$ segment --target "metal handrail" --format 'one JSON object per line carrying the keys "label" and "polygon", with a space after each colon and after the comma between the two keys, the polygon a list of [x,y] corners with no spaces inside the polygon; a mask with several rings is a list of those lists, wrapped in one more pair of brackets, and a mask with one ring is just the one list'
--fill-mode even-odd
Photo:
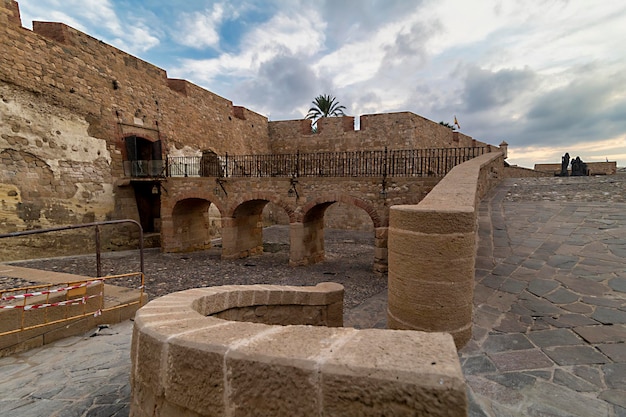
{"label": "metal handrail", "polygon": [[143,275],[144,271],[144,250],[143,229],[140,223],[131,219],[123,219],[119,220],[114,220],[79,224],[43,229],[38,229],[0,234],[0,239],[4,238],[47,233],[82,228],[95,227],[96,258],[97,268],[97,277],[102,277],[101,262],[100,233],[99,226],[112,224],[131,223],[137,225],[139,229],[140,263],[140,270]]}

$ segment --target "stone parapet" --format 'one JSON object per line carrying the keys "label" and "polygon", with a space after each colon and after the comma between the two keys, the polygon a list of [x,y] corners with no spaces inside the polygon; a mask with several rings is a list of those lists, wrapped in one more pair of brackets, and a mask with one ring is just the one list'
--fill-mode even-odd
{"label": "stone parapet", "polygon": [[[616,174],[617,170],[617,163],[614,161],[608,161],[606,162],[585,162],[588,170],[589,175],[612,175]],[[537,171],[544,172],[552,175],[556,175],[560,174],[561,170],[561,163],[555,163],[553,164],[535,164],[534,168],[536,172]],[[571,167],[568,172],[571,174]]]}
{"label": "stone parapet", "polygon": [[131,381],[132,393],[131,416],[305,416],[356,416],[381,415],[466,416],[467,408],[464,381],[452,338],[448,334],[372,329],[366,330],[338,327],[342,325],[343,286],[333,283],[323,283],[313,287],[259,285],[200,288],[170,294],[149,303],[136,314],[131,352],[132,366]]}
{"label": "stone parapet", "polygon": [[[547,177],[555,175],[551,172],[539,171],[532,169],[516,166],[506,166],[504,169],[504,178],[524,178]],[[560,166],[559,168],[558,168],[560,173]]]}
{"label": "stone parapet", "polygon": [[481,198],[502,179],[503,155],[499,152],[494,152],[476,158],[453,168],[447,176],[417,205],[400,205],[391,207],[388,243],[389,277],[388,302],[388,324],[389,328],[451,333],[458,348],[466,344],[471,336],[473,292],[477,223],[477,205]]}

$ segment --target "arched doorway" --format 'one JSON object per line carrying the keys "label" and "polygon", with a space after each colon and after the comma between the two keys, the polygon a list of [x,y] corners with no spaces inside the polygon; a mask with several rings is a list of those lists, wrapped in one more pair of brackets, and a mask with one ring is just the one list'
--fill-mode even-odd
{"label": "arched doorway", "polygon": [[131,178],[131,183],[133,187],[140,222],[145,233],[160,233],[160,206],[161,190],[160,179],[164,174],[164,163],[162,156],[161,141],[144,138],[134,135],[124,137],[126,153],[124,163],[124,171],[126,176]]}

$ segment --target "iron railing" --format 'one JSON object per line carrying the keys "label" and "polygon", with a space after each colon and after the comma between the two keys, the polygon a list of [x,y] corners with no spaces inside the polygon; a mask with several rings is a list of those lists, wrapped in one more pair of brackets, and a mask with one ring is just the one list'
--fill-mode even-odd
{"label": "iron railing", "polygon": [[[445,176],[453,167],[490,151],[488,147],[467,147],[463,148],[445,148],[394,150],[377,150],[359,151],[280,154],[240,155],[178,157],[168,156],[165,166],[157,176],[180,177],[381,177],[404,177]],[[135,164],[135,162],[150,162],[148,161],[125,161],[125,165],[140,167],[146,164]],[[134,177],[139,175],[129,175]]]}
{"label": "iron railing", "polygon": [[124,161],[124,173],[130,177],[308,177],[424,177],[429,176],[444,177],[453,167],[490,151],[489,147],[465,147],[467,148],[391,149],[369,151],[297,153],[293,154],[246,155],[202,156],[169,156],[163,161]]}

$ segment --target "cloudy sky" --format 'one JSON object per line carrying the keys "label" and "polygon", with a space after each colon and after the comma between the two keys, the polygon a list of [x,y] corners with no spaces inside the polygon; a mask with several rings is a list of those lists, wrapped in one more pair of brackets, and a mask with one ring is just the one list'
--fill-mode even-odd
{"label": "cloudy sky", "polygon": [[165,69],[170,77],[187,79],[273,120],[303,119],[314,97],[325,92],[334,95],[350,115],[410,111],[435,121],[453,122],[455,114],[464,134],[497,145],[504,140],[509,143],[509,163],[529,167],[542,162],[558,162],[565,151],[586,161],[616,160],[619,167],[626,165],[626,1],[571,0],[331,0],[249,0],[227,1],[203,0],[19,0],[23,26],[32,28],[32,20],[60,21]]}

